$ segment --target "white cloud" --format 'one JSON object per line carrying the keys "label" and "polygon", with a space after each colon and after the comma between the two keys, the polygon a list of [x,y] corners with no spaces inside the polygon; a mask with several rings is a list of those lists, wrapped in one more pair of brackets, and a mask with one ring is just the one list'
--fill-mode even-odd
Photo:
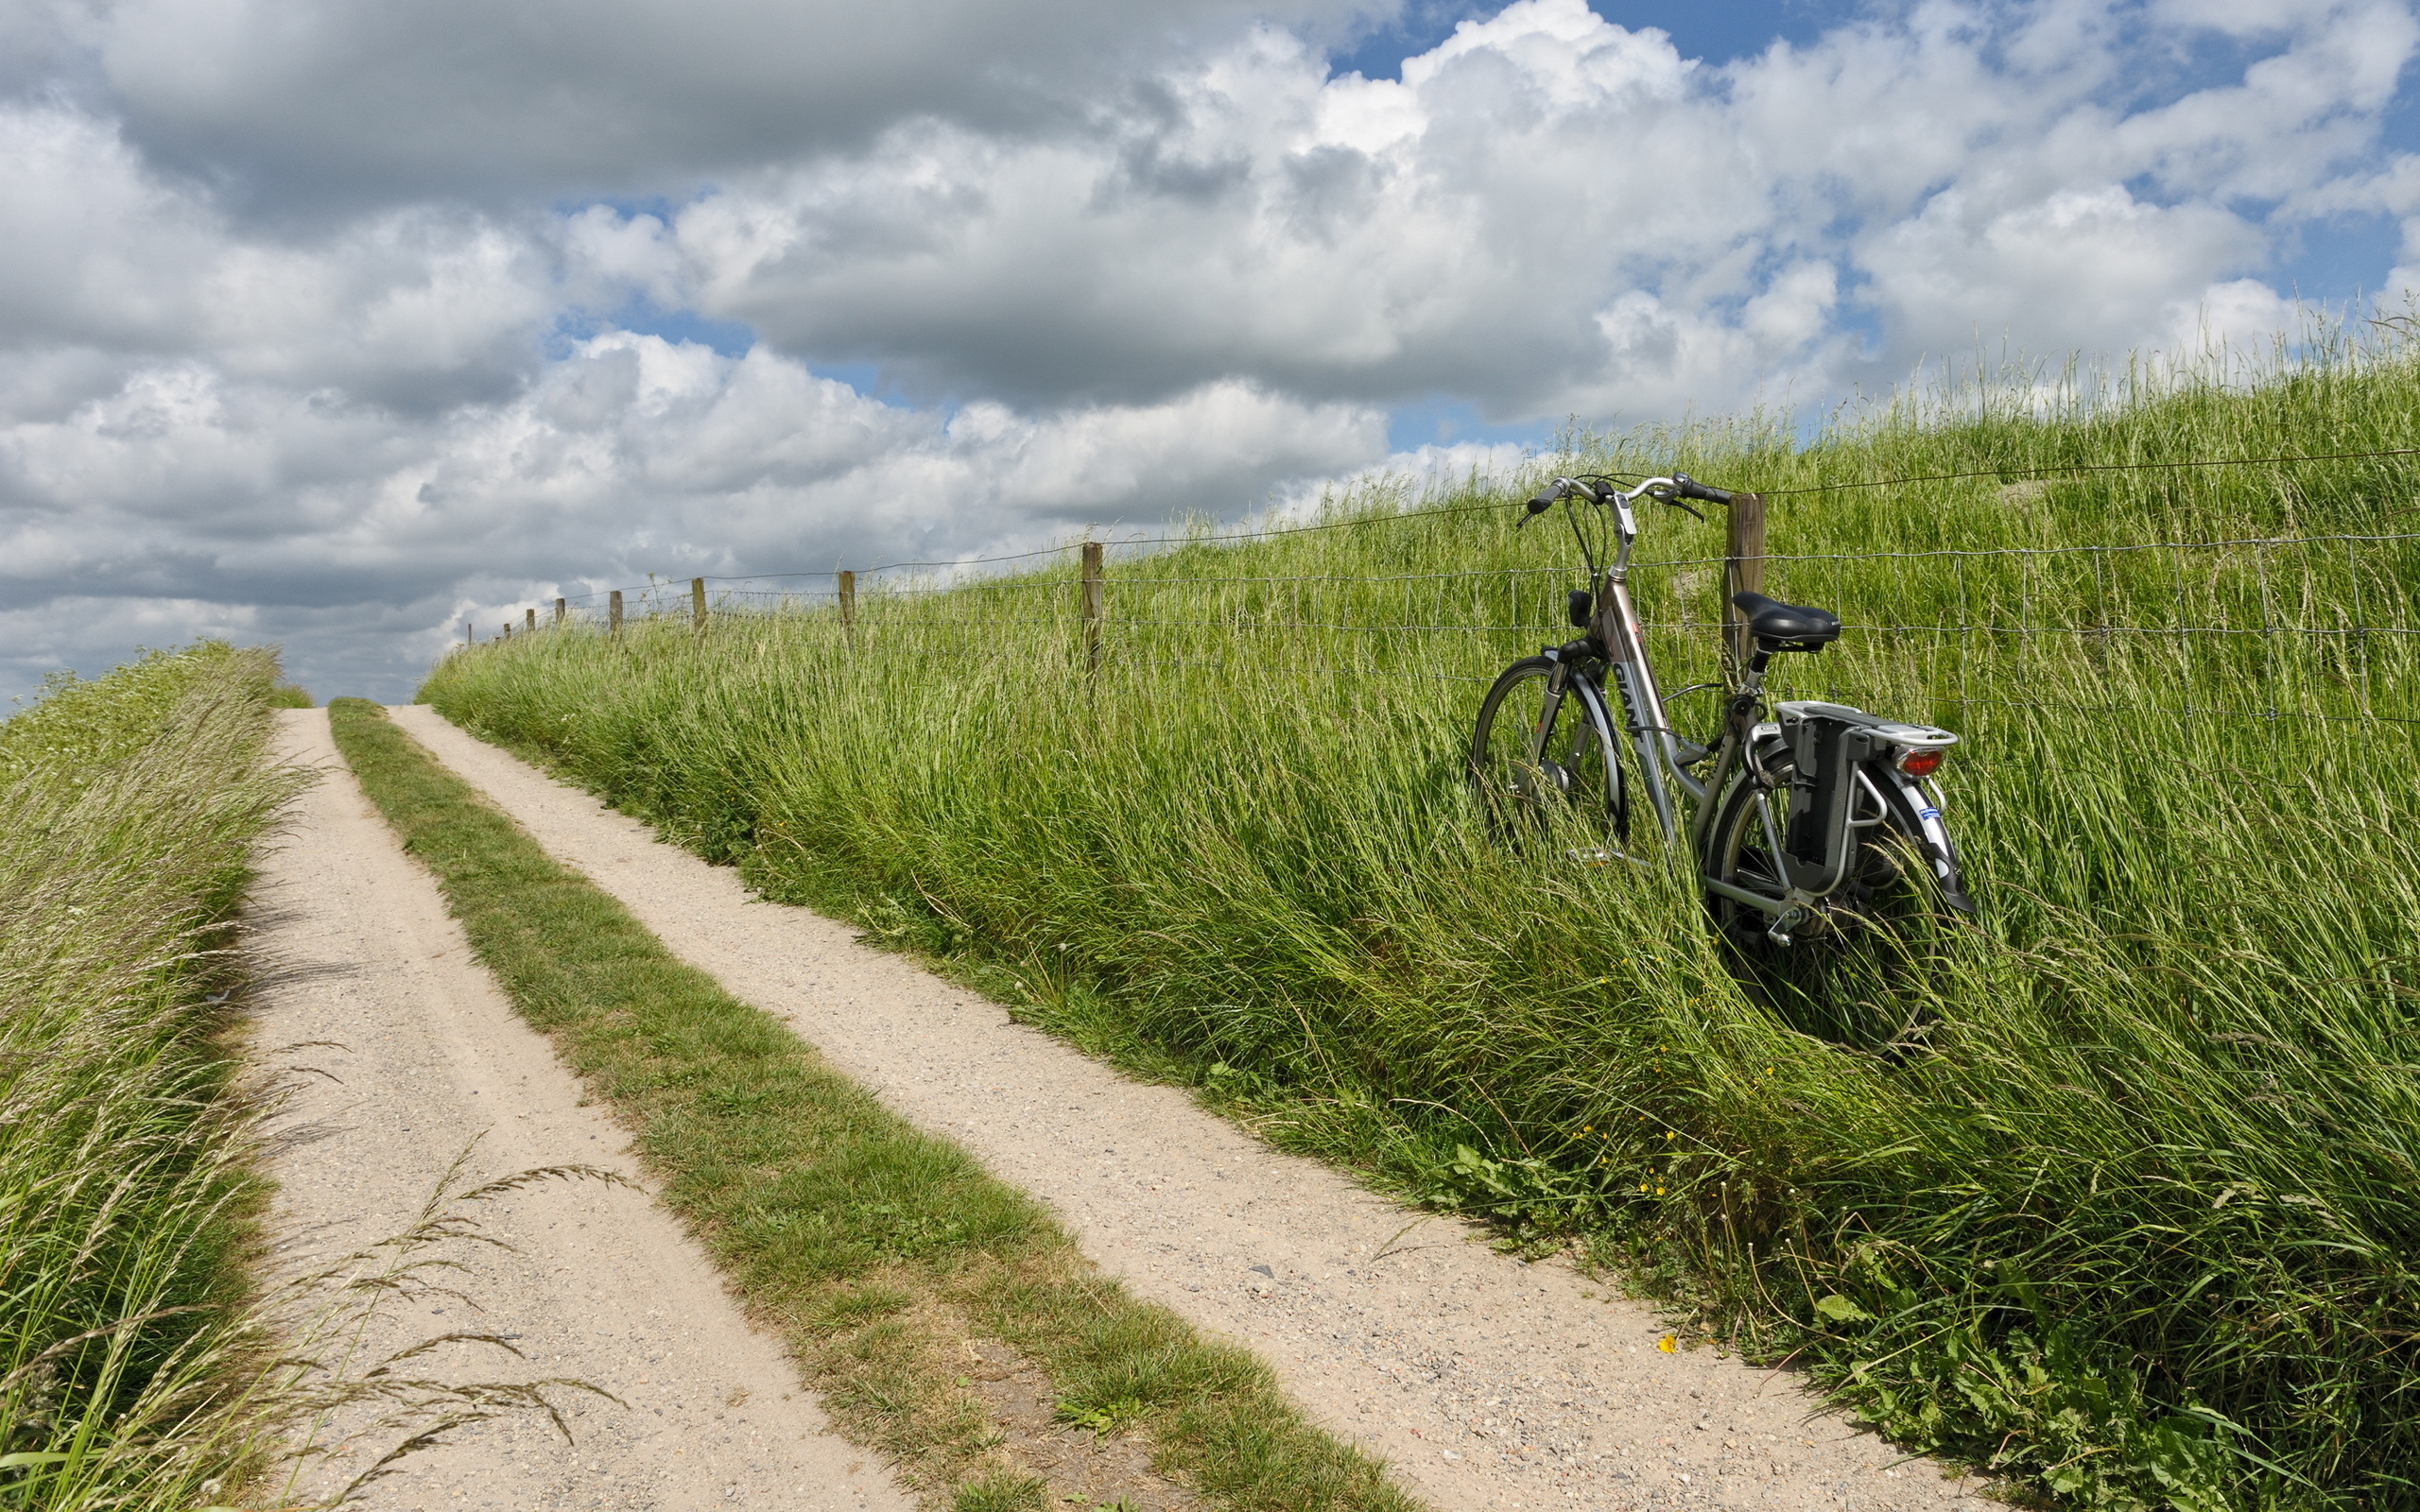
{"label": "white cloud", "polygon": [[[2042,6],[2009,22],[1935,0],[1897,26],[1864,24],[1712,72],[1682,60],[1662,33],[1624,31],[1572,0],[1522,0],[1404,64],[1401,82],[1327,77],[1318,55],[1270,30],[1100,112],[1090,136],[1018,142],[933,123],[893,132],[867,154],[741,178],[682,210],[667,232],[700,307],[751,324],[790,350],[873,363],[922,392],[1001,394],[1028,404],[1177,388],[1229,371],[1304,394],[1385,404],[1443,388],[1503,419],[1551,417],[1594,404],[1720,407],[1782,385],[1815,393],[1893,380],[1923,355],[1969,346],[1979,331],[2045,350],[2118,349],[2168,337],[2172,308],[2269,266],[2300,220],[2273,202],[2362,163],[2417,34],[2407,9],[2384,3],[2340,7],[2234,77],[2125,115],[2117,19],[2097,6]],[[1867,316],[1878,340],[1834,340],[1848,314]]]}
{"label": "white cloud", "polygon": [[550,254],[541,242],[488,217],[438,205],[396,206],[306,239],[247,233],[228,222],[200,187],[153,170],[107,123],[55,107],[0,108],[0,352],[27,354],[85,347],[139,357],[197,359],[229,374],[274,379],[305,389],[332,387],[382,403],[428,407],[510,391],[536,363],[538,338],[554,314]]}
{"label": "white cloud", "polygon": [[2179,28],[2209,28],[2236,37],[2251,37],[2297,29],[2327,15],[2333,8],[2308,0],[2154,0],[2150,11],[2161,22]]}
{"label": "white cloud", "polygon": [[935,114],[993,130],[1047,130],[1065,122],[1071,103],[1190,42],[1231,36],[1253,19],[1332,27],[1393,8],[1311,0],[1170,0],[1142,8],[1113,0],[898,0],[877,7],[834,0],[20,0],[13,26],[0,33],[52,63],[21,84],[35,93],[63,82],[124,118],[147,148],[176,162],[213,163],[248,198],[285,207],[364,203],[397,196],[547,196],[685,185],[725,168],[855,146],[898,121]]}
{"label": "white cloud", "polygon": [[159,183],[108,124],[59,108],[0,109],[0,337],[12,347],[63,341],[155,349],[183,343],[191,328],[190,268],[216,255],[223,244],[214,217],[196,199]]}
{"label": "white cloud", "polygon": [[[1388,450],[1387,410],[1442,397],[1497,423],[1623,422],[1764,403],[1821,405],[1982,341],[2032,353],[2254,346],[2293,313],[2275,291],[2278,260],[2346,215],[2420,219],[2420,159],[2379,146],[2420,37],[2410,5],[1917,0],[1717,68],[1566,0],[1524,0],[1469,21],[1391,79],[1330,76],[1321,39],[1385,6],[1196,0],[1171,9],[1074,0],[1021,9],[926,0],[874,12],[742,0],[498,8],[454,0],[26,0],[0,17],[0,625],[22,686],[41,661],[178,625],[293,636],[303,666],[400,691],[407,665],[475,616],[633,574],[786,570],[1021,547],[1094,524],[1302,506],[1327,480],[1518,467],[1519,447]],[[763,343],[739,356],[616,327],[700,317],[752,328]],[[81,640],[38,631],[46,606],[73,604]],[[2417,229],[2388,286],[2420,283]]]}
{"label": "white cloud", "polygon": [[[481,618],[596,583],[771,569],[807,570],[1026,548],[1124,518],[1242,511],[1286,480],[1327,475],[1383,453],[1383,417],[1354,405],[1307,405],[1226,380],[1150,406],[1083,406],[1039,419],[979,404],[949,417],[883,404],[761,349],[741,358],[618,332],[586,341],[510,404],[467,406],[435,421],[365,406],[298,404],[274,386],[229,379],[194,366],[148,370],[57,419],[0,428],[0,582],[80,601],[111,593],[248,606],[242,618],[177,611],[195,627],[308,628],[296,656],[304,676],[353,667],[402,679],[413,644],[393,640],[396,616],[445,634],[473,605]],[[381,626],[384,655],[313,649],[358,639],[363,626]]]}
{"label": "white cloud", "polygon": [[259,640],[260,614],[252,606],[165,597],[130,598],[115,595],[60,595],[38,605],[0,608],[0,720],[16,712],[12,704],[32,691],[48,672],[62,667],[101,668],[129,658],[136,647],[168,648],[205,635],[249,644]]}
{"label": "white cloud", "polygon": [[1991,196],[1948,190],[1870,243],[1861,258],[1887,318],[1902,330],[1933,333],[1941,350],[1971,347],[1977,337],[2013,336],[2037,352],[2105,348],[2114,330],[2138,340],[2166,326],[2166,313],[2181,294],[2190,299],[2261,252],[2258,230],[2224,209],[2202,203],[2168,208],[2143,203],[2117,183],[2060,190],[2038,203],[2013,206]]}
{"label": "white cloud", "polygon": [[1458,442],[1427,445],[1395,453],[1369,465],[1325,477],[1295,480],[1272,491],[1269,507],[1255,517],[1256,524],[1283,524],[1316,519],[1323,509],[1340,504],[1350,506],[1380,498],[1413,507],[1437,493],[1476,482],[1480,487],[1519,485],[1538,472],[1533,448],[1511,443]]}
{"label": "white cloud", "polygon": [[1744,331],[1765,347],[1789,352],[1807,346],[1826,332],[1838,301],[1838,270],[1828,262],[1802,261],[1775,275],[1764,292],[1743,304],[1740,322]]}
{"label": "white cloud", "polygon": [[2298,307],[2257,279],[2242,279],[2210,286],[2194,304],[2180,301],[2171,305],[2169,332],[2162,349],[2190,359],[2202,354],[2230,353],[2261,365],[2272,355],[2272,343],[2282,336],[2290,340],[2300,335]]}

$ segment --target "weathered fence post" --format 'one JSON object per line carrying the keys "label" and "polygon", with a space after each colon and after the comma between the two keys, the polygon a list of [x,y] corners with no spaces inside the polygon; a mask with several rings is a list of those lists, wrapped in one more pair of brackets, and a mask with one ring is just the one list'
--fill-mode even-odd
{"label": "weathered fence post", "polygon": [[1104,598],[1103,565],[1103,547],[1099,541],[1083,542],[1081,557],[1081,613],[1088,671],[1097,671],[1101,662],[1101,625]]}
{"label": "weathered fence post", "polygon": [[508,620],[504,622],[501,628],[502,632],[501,636],[503,640],[509,641],[510,637],[512,628],[511,623]]}
{"label": "weathered fence post", "polygon": [[532,607],[526,610],[525,625],[526,630],[533,633],[537,627],[536,610]]}
{"label": "weathered fence post", "polygon": [[691,589],[691,603],[695,633],[701,636],[705,632],[707,614],[704,583],[702,576],[692,578]]}
{"label": "weathered fence post", "polygon": [[472,622],[465,622],[465,643],[467,646],[475,644],[474,629]]}
{"label": "weathered fence post", "polygon": [[837,575],[838,610],[844,632],[853,627],[856,604],[856,584],[854,572],[849,570],[839,570]]}
{"label": "weathered fence post", "polygon": [[623,595],[621,590],[614,590],[610,592],[609,606],[609,633],[617,637],[621,631],[623,620]]}
{"label": "weathered fence post", "polygon": [[1728,507],[1725,563],[1722,583],[1722,611],[1729,676],[1736,679],[1754,651],[1748,634],[1745,617],[1731,601],[1740,592],[1762,592],[1766,548],[1766,505],[1761,493],[1737,492]]}
{"label": "weathered fence post", "polygon": [[553,624],[559,627],[563,624],[566,618],[567,607],[566,597],[558,596],[555,600]]}

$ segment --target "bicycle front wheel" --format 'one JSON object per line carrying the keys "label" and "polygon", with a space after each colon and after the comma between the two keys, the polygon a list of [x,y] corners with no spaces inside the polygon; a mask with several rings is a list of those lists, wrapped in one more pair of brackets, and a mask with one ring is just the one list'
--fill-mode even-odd
{"label": "bicycle front wheel", "polygon": [[1518,845],[1565,816],[1617,843],[1627,833],[1627,801],[1619,763],[1596,714],[1602,702],[1575,674],[1547,728],[1542,748],[1534,743],[1557,662],[1541,655],[1514,662],[1495,681],[1480,707],[1469,757],[1468,781],[1490,833],[1500,844]]}

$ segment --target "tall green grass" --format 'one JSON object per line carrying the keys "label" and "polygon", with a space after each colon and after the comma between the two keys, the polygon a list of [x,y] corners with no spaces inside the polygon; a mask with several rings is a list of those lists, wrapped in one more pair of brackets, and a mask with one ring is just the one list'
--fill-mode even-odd
{"label": "tall green grass", "polygon": [[29,708],[0,726],[0,1506],[192,1508],[240,1478],[270,1450],[276,1415],[259,1387],[274,1341],[256,1311],[249,1268],[257,1103],[237,1079],[231,998],[244,978],[233,947],[250,852],[301,781],[265,760],[274,658],[206,642],[183,652],[153,654],[89,683],[60,678]]}
{"label": "tall green grass", "polygon": [[[945,957],[1079,1042],[1256,1110],[1276,1139],[1357,1162],[1383,1183],[1500,1218],[1522,1244],[1578,1235],[1698,1304],[1708,1328],[1801,1364],[1910,1448],[1945,1450],[2095,1507],[2419,1505],[2420,1067],[2420,723],[2416,664],[2420,459],[2034,475],[2041,469],[2420,446],[2420,366],[2397,349],[2325,343],[2249,381],[2135,371],[2091,401],[2053,383],[1914,397],[1804,437],[1765,418],[1573,441],[1536,470],[1671,471],[1773,493],[1769,592],[1838,609],[1852,627],[1841,647],[1787,665],[1783,693],[1837,696],[1961,731],[1946,787],[1983,915],[1899,988],[1940,1020],[1927,1056],[1892,1064],[1742,989],[1680,868],[1590,869],[1492,850],[1461,791],[1461,752],[1483,683],[1506,659],[1557,640],[1573,555],[1558,525],[1512,529],[1527,477],[1337,501],[1322,529],[1113,556],[1099,668],[1088,672],[1071,562],[1011,578],[861,593],[853,626],[826,609],[634,623],[619,639],[577,627],[449,656],[424,692],[448,717],[543,758],[775,896],[849,912],[876,933]],[[1714,675],[1720,525],[1656,510],[1638,582],[1669,688]],[[1968,472],[1958,481],[1781,496],[1831,483]],[[1685,730],[1711,722],[1699,694],[1675,705]]]}

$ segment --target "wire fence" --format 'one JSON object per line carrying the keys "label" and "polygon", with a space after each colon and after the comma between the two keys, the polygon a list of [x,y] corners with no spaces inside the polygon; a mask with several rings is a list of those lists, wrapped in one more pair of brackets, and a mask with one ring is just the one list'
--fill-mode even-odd
{"label": "wire fence", "polygon": [[[1785,695],[1915,700],[1937,710],[1995,709],[2420,726],[2420,532],[2272,535],[1948,549],[1773,553],[1750,544],[1769,595],[1839,612],[1846,629],[1835,651],[1776,666]],[[1485,685],[1510,659],[1567,637],[1565,595],[1585,584],[1576,566],[1501,565],[1395,572],[1215,572],[1229,557],[1167,551],[1338,530],[1383,530],[1508,507],[1493,501],[1219,535],[1138,536],[1108,544],[1072,542],[1033,552],[843,571],[666,580],[558,598],[548,623],[618,628],[625,622],[684,616],[701,629],[713,615],[776,615],[812,620],[867,648],[907,638],[930,650],[1064,644],[1089,667],[1127,664],[1219,676],[1315,675]],[[1722,676],[1723,585],[1740,571],[1743,549],[1737,531],[1725,556],[1642,556],[1631,577],[1666,687],[1716,682]],[[2018,475],[2412,456],[2420,448],[2292,456],[2018,470]],[[1934,474],[1890,483],[2011,476],[2010,472]],[[517,629],[539,627],[534,609]]]}

